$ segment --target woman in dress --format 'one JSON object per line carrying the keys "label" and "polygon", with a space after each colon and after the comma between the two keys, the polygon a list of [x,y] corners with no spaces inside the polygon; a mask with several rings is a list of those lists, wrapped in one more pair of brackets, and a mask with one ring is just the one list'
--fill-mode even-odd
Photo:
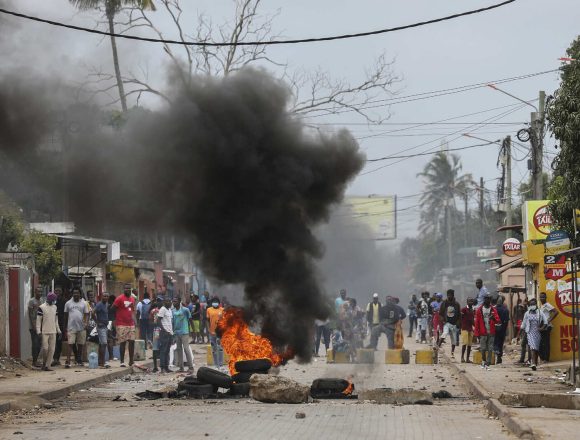
{"label": "woman in dress", "polygon": [[536,370],[538,361],[540,341],[541,339],[540,331],[544,329],[548,324],[544,314],[539,311],[537,307],[537,300],[533,297],[528,303],[528,309],[524,315],[522,322],[522,328],[525,332],[527,336],[527,342],[532,354],[532,361],[531,366],[532,370]]}

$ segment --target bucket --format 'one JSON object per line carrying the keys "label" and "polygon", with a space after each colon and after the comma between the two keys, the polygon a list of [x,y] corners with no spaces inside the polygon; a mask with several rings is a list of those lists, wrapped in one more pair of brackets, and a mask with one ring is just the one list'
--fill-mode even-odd
{"label": "bucket", "polygon": [[98,368],[98,354],[95,352],[90,352],[88,356],[89,368],[90,369],[94,369]]}
{"label": "bucket", "polygon": [[134,360],[139,361],[144,361],[146,358],[146,345],[144,340],[135,340]]}

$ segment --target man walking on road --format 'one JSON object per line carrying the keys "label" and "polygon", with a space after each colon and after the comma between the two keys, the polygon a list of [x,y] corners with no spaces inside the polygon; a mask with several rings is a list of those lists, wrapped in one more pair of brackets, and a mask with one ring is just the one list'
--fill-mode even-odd
{"label": "man walking on road", "polygon": [[86,341],[86,329],[88,324],[89,308],[88,304],[85,300],[81,298],[81,293],[80,288],[76,287],[72,289],[72,298],[66,302],[64,309],[65,317],[67,324],[67,336],[69,348],[65,368],[70,368],[70,363],[71,351],[74,353],[77,366],[83,366],[82,358],[83,354],[83,348]]}
{"label": "man walking on road", "polygon": [[159,335],[160,368],[162,373],[170,373],[169,366],[169,357],[173,336],[172,314],[171,305],[171,299],[165,298],[162,306],[157,313],[157,322],[160,330]]}
{"label": "man walking on road", "polygon": [[440,318],[443,325],[443,332],[438,344],[439,348],[443,344],[449,335],[451,342],[451,357],[454,357],[455,346],[459,344],[458,338],[460,326],[460,304],[455,300],[453,288],[452,289],[447,290],[447,299],[441,304],[439,312]]}
{"label": "man walking on road", "polygon": [[[505,340],[510,319],[509,312],[508,308],[504,304],[504,300],[503,296],[499,296],[496,301],[496,309],[500,320],[500,324],[496,328],[496,332],[494,340],[494,350],[496,354],[496,364],[502,364],[503,351]],[[492,302],[493,305],[493,299]]]}
{"label": "man walking on road", "polygon": [[475,325],[474,330],[475,336],[480,337],[480,349],[482,357],[482,368],[488,369],[492,361],[492,355],[494,347],[495,326],[500,322],[496,309],[491,305],[491,296],[488,292],[484,298],[482,306],[477,309],[475,315]]}
{"label": "man walking on road", "polygon": [[405,318],[405,314],[401,307],[396,305],[391,297],[387,295],[385,305],[380,310],[380,324],[372,329],[370,344],[367,348],[377,349],[379,337],[382,333],[386,333],[388,344],[388,349],[395,349],[395,333],[396,323]]}
{"label": "man walking on road", "polygon": [[477,289],[476,295],[477,301],[476,308],[480,307],[483,304],[485,296],[489,293],[487,289],[483,284],[483,283],[482,279],[477,279],[475,284]]}
{"label": "man walking on road", "polygon": [[94,311],[96,323],[98,339],[99,340],[98,359],[98,363],[101,368],[109,368],[109,365],[105,363],[105,357],[107,349],[108,339],[108,326],[109,322],[108,311],[108,304],[109,294],[105,291],[101,297],[101,301],[95,306]]}
{"label": "man walking on road", "polygon": [[416,342],[427,343],[427,334],[429,327],[430,312],[429,297],[429,292],[422,292],[422,298],[417,307],[417,327]]}
{"label": "man walking on road", "polygon": [[379,293],[373,293],[373,298],[371,302],[367,304],[366,313],[366,318],[370,332],[372,329],[380,324],[380,310],[382,306],[379,300]]}
{"label": "man walking on road", "polygon": [[470,358],[471,349],[473,337],[474,321],[474,312],[473,308],[474,300],[473,298],[467,298],[467,306],[461,310],[461,342],[462,346],[461,363],[471,363]]}
{"label": "man walking on road", "polygon": [[53,358],[57,338],[62,337],[62,335],[58,320],[56,303],[57,297],[55,293],[51,292],[47,296],[47,302],[40,305],[37,311],[37,318],[35,322],[36,328],[36,333],[42,338],[42,371],[53,371],[47,366]]}
{"label": "man walking on road", "polygon": [[134,355],[134,350],[136,335],[135,322],[136,324],[136,313],[135,300],[131,293],[131,284],[125,284],[123,294],[118,296],[115,300],[112,307],[115,313],[115,319],[116,337],[120,347],[120,355],[121,367],[125,367],[125,352],[128,341],[129,361],[129,366],[133,365]]}
{"label": "man walking on road", "polygon": [[180,372],[184,372],[184,365],[183,354],[185,350],[189,371],[193,372],[193,359],[189,344],[190,339],[189,332],[189,324],[191,319],[191,315],[189,309],[181,305],[181,301],[179,297],[173,298],[172,323],[174,337],[176,344],[177,365]]}
{"label": "man walking on road", "polygon": [[414,293],[410,300],[408,307],[407,313],[409,320],[409,327],[408,338],[412,337],[413,331],[417,329],[418,319],[417,309],[419,302],[416,295]]}
{"label": "man walking on road", "polygon": [[[57,287],[53,290],[57,298],[55,303],[57,308],[57,317],[59,321],[59,326],[62,331],[66,330],[66,324],[64,310],[65,305],[67,301],[64,293],[60,287]],[[50,366],[56,366],[60,365],[60,359],[62,351],[63,337],[57,338],[57,339],[53,357],[53,361]]]}
{"label": "man walking on road", "polygon": [[340,296],[335,299],[335,309],[337,314],[340,314],[342,307],[343,303],[347,300],[347,294],[346,289],[341,289],[339,295]]}
{"label": "man walking on road", "polygon": [[42,343],[42,339],[37,332],[36,320],[37,318],[38,310],[41,304],[42,288],[43,287],[39,286],[35,290],[34,297],[29,300],[28,305],[28,313],[29,329],[31,337],[32,360],[32,364],[34,367],[38,367],[37,363]]}
{"label": "man walking on road", "polygon": [[553,326],[552,322],[556,317],[559,313],[554,306],[547,302],[547,295],[543,291],[540,295],[540,301],[541,305],[539,309],[544,316],[548,324],[545,329],[541,332],[540,353],[539,352],[540,358],[546,362],[549,362],[550,358],[550,337]]}

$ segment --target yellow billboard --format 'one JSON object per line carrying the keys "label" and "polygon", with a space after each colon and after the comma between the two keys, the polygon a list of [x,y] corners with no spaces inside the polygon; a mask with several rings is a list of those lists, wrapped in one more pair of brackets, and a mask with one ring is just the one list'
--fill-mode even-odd
{"label": "yellow billboard", "polygon": [[354,219],[368,226],[371,230],[375,240],[387,240],[396,238],[396,196],[368,195],[370,196],[354,196],[346,197],[342,206],[351,212]]}
{"label": "yellow billboard", "polygon": [[531,201],[526,201],[522,206],[522,219],[523,225],[524,241],[529,240],[545,240],[552,229],[553,221],[552,217],[548,210],[549,200],[533,200]]}

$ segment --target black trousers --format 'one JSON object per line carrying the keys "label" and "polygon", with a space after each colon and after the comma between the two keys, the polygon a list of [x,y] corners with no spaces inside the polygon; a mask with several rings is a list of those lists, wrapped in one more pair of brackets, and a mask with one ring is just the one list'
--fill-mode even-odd
{"label": "black trousers", "polygon": [[546,362],[549,362],[550,358],[550,337],[552,328],[549,326],[546,330],[541,332],[540,350],[539,354],[540,358]]}
{"label": "black trousers", "polygon": [[327,325],[317,325],[316,328],[315,350],[315,354],[319,354],[319,348],[322,337],[323,339],[326,350],[328,350],[330,346],[330,330]]}
{"label": "black trousers", "polygon": [[42,339],[41,335],[38,335],[35,329],[29,329],[31,337],[31,347],[33,363],[36,363],[41,349],[42,343]]}

